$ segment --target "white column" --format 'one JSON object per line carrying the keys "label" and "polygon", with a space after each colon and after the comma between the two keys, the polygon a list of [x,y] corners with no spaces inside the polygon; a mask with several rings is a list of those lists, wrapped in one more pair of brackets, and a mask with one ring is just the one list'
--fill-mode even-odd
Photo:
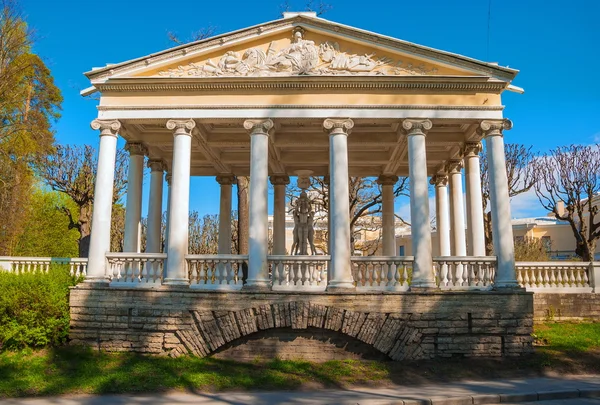
{"label": "white column", "polygon": [[[462,160],[450,160],[447,165],[447,170],[449,175],[451,206],[451,224],[452,240],[454,244],[452,248],[452,255],[457,256],[467,256],[466,245],[465,221],[464,208],[464,203],[462,183]],[[460,276],[462,277],[462,272]]]}
{"label": "white column", "polygon": [[[167,204],[166,213],[165,232],[163,252],[167,253],[168,249],[168,241],[170,217],[171,195],[171,184],[172,176],[168,171],[165,177],[165,180],[167,184]],[[164,276],[166,277],[166,272]],[[166,271],[166,265],[165,268]]]}
{"label": "white column", "polygon": [[164,280],[165,285],[187,285],[189,281],[185,256],[188,252],[189,203],[190,179],[191,139],[192,131],[195,126],[195,121],[191,120],[168,120],[167,128],[174,131],[174,141],[172,171],[172,184],[170,189],[168,239],[166,276]]}
{"label": "white column", "polygon": [[512,122],[508,120],[485,121],[480,122],[479,132],[485,138],[488,163],[493,242],[495,253],[497,257],[497,268],[495,282],[495,288],[519,288],[516,278],[514,251],[514,246],[506,166],[504,144],[502,130],[512,128]]}
{"label": "white column", "polygon": [[436,224],[439,246],[440,256],[451,256],[450,231],[449,206],[448,190],[447,185],[448,179],[447,175],[439,174],[431,178],[430,184],[435,185],[436,209]]}
{"label": "white column", "polygon": [[232,238],[231,213],[232,205],[232,185],[236,180],[234,175],[222,175],[216,177],[216,181],[220,184],[220,201],[219,224],[218,247],[218,254],[231,254]]}
{"label": "white column", "polygon": [[271,176],[270,179],[271,183],[274,187],[274,205],[273,228],[273,255],[286,255],[286,225],[285,221],[286,217],[286,185],[290,184],[289,176]]}
{"label": "white column", "polygon": [[267,259],[268,247],[268,155],[269,130],[273,127],[273,123],[269,118],[260,120],[248,120],[244,121],[244,127],[249,133],[251,138],[249,208],[249,256],[248,279],[244,289],[254,289],[262,290],[270,288]]}
{"label": "white column", "polygon": [[147,227],[146,236],[146,253],[161,253],[161,233],[162,211],[163,189],[163,179],[164,165],[161,160],[148,160],[148,166],[151,171]]}
{"label": "white column", "polygon": [[140,247],[140,236],[142,200],[142,190],[143,176],[144,156],[148,151],[141,143],[129,142],[124,146],[130,155],[129,160],[127,193],[125,219],[124,238],[123,251],[139,253]]}
{"label": "white column", "polygon": [[349,119],[326,119],[323,124],[324,128],[329,134],[330,162],[330,213],[329,218],[331,222],[330,231],[330,250],[331,260],[329,268],[330,275],[327,290],[355,289],[351,270],[349,194],[348,153],[347,138],[354,125],[353,121]]}
{"label": "white column", "polygon": [[426,143],[426,132],[432,128],[431,120],[415,119],[407,119],[402,122],[403,128],[406,132],[408,137],[408,146],[409,168],[411,225],[414,261],[411,290],[436,287],[433,270],[431,234],[427,174]]}
{"label": "white column", "polygon": [[396,256],[395,224],[394,205],[394,186],[398,180],[398,177],[394,175],[383,175],[379,177],[378,182],[382,188],[382,243],[383,247],[382,252],[383,256]]}
{"label": "white column", "polygon": [[117,134],[122,125],[116,120],[94,120],[91,124],[92,129],[101,131],[96,179],[95,185],[89,258],[86,282],[95,282],[108,283],[108,278],[106,272],[106,254],[110,249],[111,218],[113,199],[114,176],[117,142]]}
{"label": "white column", "polygon": [[465,169],[467,204],[467,210],[468,254],[472,256],[485,256],[485,241],[481,184],[481,180],[479,158],[479,154],[481,151],[481,146],[480,142],[471,142],[465,144],[464,151]]}

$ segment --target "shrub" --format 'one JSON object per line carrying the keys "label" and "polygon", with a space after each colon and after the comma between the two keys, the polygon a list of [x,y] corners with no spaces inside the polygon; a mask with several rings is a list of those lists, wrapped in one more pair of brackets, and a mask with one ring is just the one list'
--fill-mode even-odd
{"label": "shrub", "polygon": [[76,284],[77,280],[70,276],[67,266],[61,265],[53,265],[47,273],[40,273],[16,274],[0,271],[0,349],[15,349],[27,347],[39,347],[49,345],[59,345],[66,341],[69,330],[69,305],[68,301],[69,287]]}

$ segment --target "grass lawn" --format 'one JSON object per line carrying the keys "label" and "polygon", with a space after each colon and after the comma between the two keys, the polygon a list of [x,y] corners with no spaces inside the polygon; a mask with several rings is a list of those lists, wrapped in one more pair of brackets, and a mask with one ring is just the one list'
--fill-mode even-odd
{"label": "grass lawn", "polygon": [[322,363],[277,360],[240,363],[209,358],[203,359],[188,357],[176,359],[145,356],[127,353],[101,353],[81,348],[65,347],[35,351],[30,350],[0,353],[0,397],[86,393],[122,393],[179,390],[200,390],[207,391],[240,390],[308,389],[344,387],[350,385],[388,386],[395,384],[414,384],[462,379],[484,379],[555,374],[600,373],[600,323],[592,324],[545,324],[536,326],[535,332],[539,346],[534,355],[518,359],[450,359],[405,363],[366,361],[333,361]]}

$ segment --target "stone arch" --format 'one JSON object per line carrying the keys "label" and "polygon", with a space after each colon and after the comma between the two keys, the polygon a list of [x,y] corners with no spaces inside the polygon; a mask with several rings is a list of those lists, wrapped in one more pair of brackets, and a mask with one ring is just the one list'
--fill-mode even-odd
{"label": "stone arch", "polygon": [[256,332],[276,328],[287,328],[302,330],[309,328],[320,328],[337,332],[359,340],[365,343],[394,360],[415,359],[432,356],[422,347],[423,337],[419,330],[408,325],[408,314],[399,314],[352,311],[332,306],[321,305],[300,301],[282,303],[273,303],[235,311],[203,311],[191,310],[174,333],[165,333],[163,347],[172,357],[189,353],[202,357],[210,355],[228,343]]}

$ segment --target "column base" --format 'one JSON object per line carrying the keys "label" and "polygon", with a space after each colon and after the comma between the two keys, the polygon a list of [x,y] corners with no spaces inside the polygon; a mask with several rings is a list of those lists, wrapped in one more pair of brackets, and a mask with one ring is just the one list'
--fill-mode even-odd
{"label": "column base", "polygon": [[103,277],[98,277],[88,278],[86,277],[83,282],[84,283],[88,286],[96,288],[109,288],[110,282],[109,278]]}
{"label": "column base", "polygon": [[508,280],[510,281],[500,282],[495,282],[493,287],[492,288],[493,291],[523,291],[527,290],[524,287],[520,286],[516,280]]}
{"label": "column base", "polygon": [[439,287],[435,286],[426,286],[428,287],[420,286],[412,286],[409,288],[409,292],[416,293],[426,293],[438,291],[441,291]]}
{"label": "column base", "polygon": [[256,292],[263,292],[270,291],[272,290],[270,280],[248,280],[247,279],[246,284],[243,285],[241,290],[243,291]]}
{"label": "column base", "polygon": [[189,280],[185,278],[165,278],[162,284],[162,285],[167,286],[189,286]]}
{"label": "column base", "polygon": [[423,281],[417,280],[413,280],[409,288],[409,291],[414,292],[424,292],[428,291],[439,290],[439,288],[435,282],[434,281],[424,280]]}
{"label": "column base", "polygon": [[353,282],[349,281],[336,281],[334,280],[329,282],[326,288],[327,293],[328,292],[346,292],[344,291],[352,292],[356,291],[356,287]]}

